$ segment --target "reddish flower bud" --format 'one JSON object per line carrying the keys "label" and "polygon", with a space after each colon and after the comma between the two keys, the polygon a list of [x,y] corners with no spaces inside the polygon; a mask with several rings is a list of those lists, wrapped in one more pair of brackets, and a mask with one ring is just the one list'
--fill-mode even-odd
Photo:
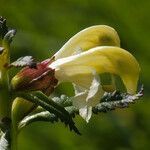
{"label": "reddish flower bud", "polygon": [[37,64],[38,65],[34,68],[32,68],[28,66],[24,68],[18,73],[14,76],[11,82],[12,86],[13,89],[16,90],[40,90],[44,92],[44,93],[48,95],[49,94],[52,92],[53,92],[54,88],[57,84],[58,81],[57,80],[55,77],[55,70],[48,67],[52,60],[50,59],[48,59],[44,61]]}

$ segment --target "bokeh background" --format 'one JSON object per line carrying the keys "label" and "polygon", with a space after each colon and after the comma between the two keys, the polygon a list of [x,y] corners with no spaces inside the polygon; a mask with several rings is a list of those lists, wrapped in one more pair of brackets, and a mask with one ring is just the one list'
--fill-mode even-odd
{"label": "bokeh background", "polygon": [[[150,92],[149,94],[150,86],[149,68],[150,54],[150,0],[144,0],[140,1],[136,0],[41,0],[0,0],[0,15],[4,16],[8,21],[9,26],[17,29],[17,34],[12,45],[12,61],[21,56],[31,55],[40,60],[44,59],[50,56],[62,46],[69,38],[82,29],[92,25],[101,24],[106,24],[115,28],[119,33],[121,40],[121,44],[123,48],[128,50],[136,57],[140,64],[142,69],[140,83],[143,83],[145,88],[145,94],[142,100],[129,108],[121,110],[118,110],[105,114],[94,115],[88,125],[79,117],[74,118],[78,127],[82,133],[81,137],[68,130],[63,124],[59,123],[54,124],[48,123],[35,123],[29,126],[22,131],[19,136],[19,150],[84,150],[82,149],[91,150],[150,150]],[[63,93],[70,94],[66,84],[65,89],[61,89]]]}

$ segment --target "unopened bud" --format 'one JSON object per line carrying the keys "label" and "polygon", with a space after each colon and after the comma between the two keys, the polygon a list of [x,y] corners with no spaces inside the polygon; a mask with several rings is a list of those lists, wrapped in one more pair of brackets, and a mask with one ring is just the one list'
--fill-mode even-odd
{"label": "unopened bud", "polygon": [[16,124],[27,115],[35,108],[36,108],[36,105],[28,101],[27,100],[20,97],[18,97],[13,101],[12,108],[12,118],[13,124],[14,124],[18,125]]}
{"label": "unopened bud", "polygon": [[32,68],[28,66],[24,68],[12,78],[11,85],[12,85],[12,89],[15,90],[19,91],[24,90],[40,90],[47,94],[47,93],[51,93],[56,85],[57,85],[57,79],[55,77],[55,70],[48,67],[49,62],[52,60],[48,59],[42,62],[37,64],[36,68]]}

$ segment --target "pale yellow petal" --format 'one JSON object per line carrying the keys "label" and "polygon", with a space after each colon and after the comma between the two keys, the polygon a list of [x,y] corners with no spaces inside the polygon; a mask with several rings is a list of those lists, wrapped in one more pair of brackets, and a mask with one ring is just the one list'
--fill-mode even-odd
{"label": "pale yellow petal", "polygon": [[137,61],[129,52],[118,47],[106,46],[101,46],[99,47],[93,48],[88,51],[72,56],[66,58],[58,59],[49,66],[57,70],[58,69],[61,73],[62,68],[65,69],[72,67],[87,66],[93,68],[99,73],[110,73],[115,74],[120,76],[126,88],[128,93],[133,94],[136,92],[137,84],[139,76],[140,69],[139,65]]}
{"label": "pale yellow petal", "polygon": [[[93,70],[90,75],[89,78],[86,79],[87,80],[89,79],[90,82],[86,82],[89,83],[88,88],[83,88],[78,85],[79,84],[74,84],[75,90],[76,95],[73,98],[73,105],[75,106],[79,109],[79,113],[83,118],[84,119],[88,122],[91,117],[92,113],[92,107],[98,104],[99,103],[102,96],[104,92],[102,89],[102,87],[100,81],[99,75]],[[77,78],[75,79],[74,77],[74,80],[78,80]]]}
{"label": "pale yellow petal", "polygon": [[84,120],[88,123],[92,115],[92,108],[90,105],[89,107],[85,106],[85,107],[79,109],[79,113],[81,117],[82,116]]}
{"label": "pale yellow petal", "polygon": [[120,46],[120,40],[118,35],[116,31],[111,27],[104,25],[95,25],[97,26],[92,26],[81,31],[75,35],[70,39],[69,40],[55,55],[55,59],[63,58],[66,57],[79,53],[79,52],[88,50],[97,46]]}
{"label": "pale yellow petal", "polygon": [[[92,75],[91,71],[92,72],[90,67],[86,66],[74,66],[64,67],[63,69],[63,65],[62,67],[56,69],[55,72],[55,76],[58,80],[59,78],[59,82],[71,82],[77,84],[81,87],[85,89],[89,88],[89,84],[90,85],[92,81],[92,77],[91,73]],[[50,67],[54,68],[53,67],[53,66],[50,65]]]}

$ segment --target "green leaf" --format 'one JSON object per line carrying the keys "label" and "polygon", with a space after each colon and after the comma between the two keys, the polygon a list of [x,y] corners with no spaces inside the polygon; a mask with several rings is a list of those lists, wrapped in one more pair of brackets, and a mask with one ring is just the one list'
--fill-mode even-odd
{"label": "green leaf", "polygon": [[12,40],[16,33],[16,30],[14,29],[10,30],[6,33],[6,34],[3,39],[3,43],[7,45],[9,45],[12,41]]}
{"label": "green leaf", "polygon": [[54,123],[54,122],[58,122],[58,120],[59,120],[57,116],[53,114],[48,111],[43,110],[42,112],[37,113],[30,115],[26,116],[19,124],[18,129],[20,130],[30,124],[37,121],[44,121]]}
{"label": "green leaf", "polygon": [[[120,93],[116,92],[116,96],[115,93],[107,93],[103,98],[103,102],[99,103],[98,105],[93,108],[93,113],[97,114],[99,112],[107,112],[113,110],[115,110],[117,108],[124,108],[129,107],[129,105],[134,103],[138,101],[143,95],[143,90],[144,90],[143,86],[142,86],[138,93],[134,95],[131,95],[127,93]],[[116,97],[115,101],[114,98],[114,97]]]}
{"label": "green leaf", "polygon": [[67,96],[63,94],[64,95],[62,95],[59,97],[55,97],[51,98],[54,102],[59,104],[64,107],[71,106],[72,106],[72,98]]}
{"label": "green leaf", "polygon": [[[93,113],[97,114],[101,112],[106,112],[111,111],[117,108],[124,108],[129,106],[129,105],[134,103],[138,101],[143,95],[143,86],[142,86],[138,93],[134,95],[130,95],[126,93],[115,92],[111,93],[106,93],[103,97],[101,102],[92,109]],[[72,106],[71,105],[71,97],[70,99],[66,96],[56,97],[53,98],[54,102],[44,95],[43,93],[39,92],[33,92],[31,93],[37,96],[37,97],[42,99],[42,100],[55,108],[57,109],[55,110],[61,110],[64,114],[63,106],[65,109],[69,115],[69,117],[74,117],[79,114],[79,110],[76,107]],[[54,122],[58,122],[60,117],[57,113],[53,113],[48,109],[46,107],[42,107],[48,110],[50,111],[45,111],[44,109],[39,112],[36,112],[29,115],[24,118],[19,124],[19,130],[20,130],[28,125],[33,122],[40,121],[44,121],[54,123]],[[72,127],[74,131],[78,133],[78,131],[76,127]],[[63,104],[64,105],[66,106],[64,107]],[[42,104],[41,106],[43,106]],[[60,108],[61,106],[61,109]],[[66,112],[65,113],[66,115]]]}
{"label": "green leaf", "polygon": [[26,57],[21,57],[9,65],[10,67],[14,66],[12,67],[21,67],[30,66],[32,68],[36,68],[36,63],[33,58],[32,56],[24,56]]}
{"label": "green leaf", "polygon": [[36,104],[37,105],[42,107],[46,110],[53,114],[54,114],[63,122],[67,125],[68,125],[71,131],[72,131],[72,130],[76,132],[74,133],[80,134],[80,133],[76,127],[74,122],[73,122],[72,118],[68,112],[61,106],[54,102],[53,102],[50,100],[43,94],[42,95],[38,93],[37,91],[36,96],[34,92],[29,92],[31,93],[20,93],[20,96],[25,99],[31,102]]}

